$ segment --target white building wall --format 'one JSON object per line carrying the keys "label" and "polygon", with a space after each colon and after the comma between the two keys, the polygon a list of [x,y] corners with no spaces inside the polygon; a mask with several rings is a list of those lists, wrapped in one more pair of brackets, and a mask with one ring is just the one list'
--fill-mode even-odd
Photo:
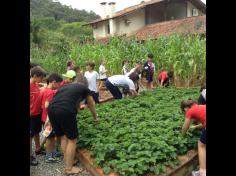
{"label": "white building wall", "polygon": [[[134,31],[139,29],[144,26],[145,26],[145,13],[144,9],[139,10],[141,11],[137,11],[133,13],[123,17],[117,18],[115,20],[116,27],[115,32],[116,35],[120,35],[133,32]],[[125,20],[129,20],[130,22],[128,25],[127,23],[126,25]]]}

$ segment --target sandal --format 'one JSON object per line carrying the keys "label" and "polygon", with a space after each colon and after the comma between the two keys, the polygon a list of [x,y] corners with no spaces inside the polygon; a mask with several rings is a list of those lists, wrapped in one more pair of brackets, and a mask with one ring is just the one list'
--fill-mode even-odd
{"label": "sandal", "polygon": [[74,167],[74,165],[69,172],[68,169],[65,169],[65,173],[67,176],[71,175],[69,176],[73,175],[77,175],[85,170],[78,167]]}

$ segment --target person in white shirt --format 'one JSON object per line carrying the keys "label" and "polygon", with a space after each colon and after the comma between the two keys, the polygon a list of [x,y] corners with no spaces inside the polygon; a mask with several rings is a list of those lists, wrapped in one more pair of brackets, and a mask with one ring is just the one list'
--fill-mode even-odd
{"label": "person in white shirt", "polygon": [[198,104],[201,105],[206,105],[206,87],[204,84],[202,87],[201,85],[200,91],[200,95],[198,99]]}
{"label": "person in white shirt", "polygon": [[105,85],[109,91],[110,91],[113,96],[114,99],[122,99],[122,94],[119,88],[122,88],[124,94],[128,94],[131,96],[137,96],[138,94],[135,89],[135,83],[139,80],[139,76],[135,71],[128,76],[124,75],[114,75],[108,78],[106,82],[105,81]]}
{"label": "person in white shirt", "polygon": [[129,63],[127,59],[125,59],[122,63],[122,74],[125,75],[129,72],[128,66],[128,62]]}
{"label": "person in white shirt", "polygon": [[88,87],[91,92],[91,94],[95,102],[95,103],[99,103],[99,95],[97,87],[97,81],[99,80],[99,76],[97,72],[95,71],[94,70],[95,64],[92,62],[87,62],[86,65],[86,70],[87,70],[84,75],[87,80],[88,83]]}
{"label": "person in white shirt", "polygon": [[107,79],[107,73],[106,75],[107,71],[105,67],[106,62],[105,59],[102,59],[101,62],[101,64],[99,68],[99,76],[100,80],[98,90],[102,90],[101,89],[104,85],[104,83]]}

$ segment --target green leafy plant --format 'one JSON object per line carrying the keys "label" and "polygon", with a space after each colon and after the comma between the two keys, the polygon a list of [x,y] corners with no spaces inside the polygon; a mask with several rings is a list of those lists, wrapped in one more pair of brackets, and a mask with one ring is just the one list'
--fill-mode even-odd
{"label": "green leafy plant", "polygon": [[146,173],[154,173],[158,174],[164,172],[166,167],[172,167],[178,164],[177,156],[185,153],[190,149],[196,148],[197,141],[199,137],[199,131],[194,131],[188,132],[186,136],[182,136],[181,132],[181,128],[184,121],[184,115],[180,110],[179,104],[181,100],[191,97],[196,99],[199,94],[199,88],[185,89],[168,88],[166,89],[159,88],[154,91],[146,92],[141,96],[138,97],[128,98],[113,102],[96,106],[97,111],[100,119],[99,124],[93,125],[90,112],[87,110],[82,111],[78,116],[78,124],[80,136],[78,145],[82,148],[88,148],[91,152],[95,159],[96,164],[104,168],[104,172],[107,174],[112,171],[118,172],[121,175],[129,176],[134,175],[143,175]]}

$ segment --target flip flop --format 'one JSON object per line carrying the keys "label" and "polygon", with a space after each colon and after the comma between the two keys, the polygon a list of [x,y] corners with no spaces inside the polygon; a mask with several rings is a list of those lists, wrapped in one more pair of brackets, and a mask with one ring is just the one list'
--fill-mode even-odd
{"label": "flip flop", "polygon": [[[68,176],[78,175],[80,173],[84,171],[84,169],[79,168],[79,171],[76,173],[72,173],[74,172],[69,173],[66,171],[65,170],[65,175]],[[72,169],[71,168],[71,170],[72,170]]]}

